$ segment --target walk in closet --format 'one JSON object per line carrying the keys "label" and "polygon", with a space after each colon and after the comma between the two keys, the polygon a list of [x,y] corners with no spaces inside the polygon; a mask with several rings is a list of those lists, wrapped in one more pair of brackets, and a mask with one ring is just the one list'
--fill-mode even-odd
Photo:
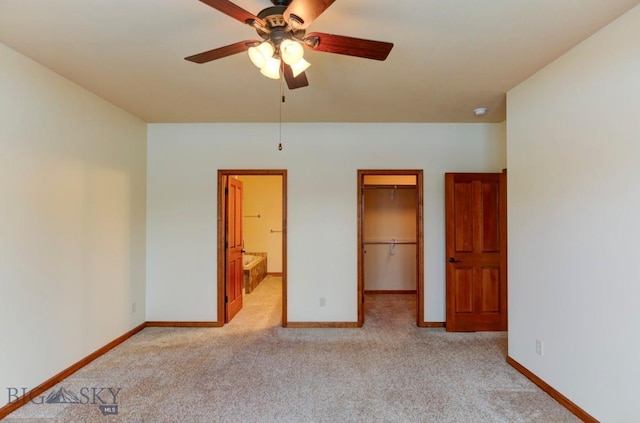
{"label": "walk in closet", "polygon": [[415,175],[366,175],[363,186],[364,282],[365,292],[376,293],[415,293],[417,284],[416,280],[416,211],[417,193]]}

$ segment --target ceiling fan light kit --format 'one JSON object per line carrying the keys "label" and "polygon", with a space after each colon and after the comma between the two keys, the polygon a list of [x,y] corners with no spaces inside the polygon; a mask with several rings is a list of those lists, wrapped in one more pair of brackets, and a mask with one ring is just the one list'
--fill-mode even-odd
{"label": "ceiling fan light kit", "polygon": [[280,79],[280,75],[281,59],[274,57],[270,57],[266,62],[266,63],[261,69],[261,73],[265,76],[272,79]]}
{"label": "ceiling fan light kit", "polygon": [[279,79],[280,75],[280,68],[283,62],[291,67],[293,71],[293,76],[296,77],[311,65],[303,58],[304,50],[300,42],[289,39],[284,39],[276,49],[270,41],[264,41],[260,45],[248,48],[248,54],[253,64],[260,69],[262,74],[272,79]]}
{"label": "ceiling fan light kit", "polygon": [[273,79],[279,79],[282,72],[290,90],[308,86],[305,72],[311,64],[303,58],[305,48],[321,52],[326,52],[382,61],[386,59],[393,46],[391,43],[316,32],[306,35],[306,28],[336,0],[270,0],[275,5],[266,8],[254,15],[228,0],[199,0],[203,3],[237,20],[254,28],[263,41],[247,40],[187,57],[184,59],[196,63],[205,63],[245,51],[247,51],[252,63],[259,68],[262,74]]}
{"label": "ceiling fan light kit", "polygon": [[253,64],[261,70],[266,64],[268,59],[272,57],[274,53],[274,49],[272,44],[266,41],[256,46],[248,48],[249,57]]}
{"label": "ceiling fan light kit", "polygon": [[281,42],[280,48],[280,53],[283,61],[287,64],[293,66],[297,62],[303,58],[304,54],[304,50],[301,43],[294,41],[290,39],[286,39]]}
{"label": "ceiling fan light kit", "polygon": [[292,64],[291,67],[293,75],[294,78],[299,76],[302,73],[308,68],[310,67],[310,63],[308,62],[303,58],[299,59],[301,60],[296,61],[296,63]]}

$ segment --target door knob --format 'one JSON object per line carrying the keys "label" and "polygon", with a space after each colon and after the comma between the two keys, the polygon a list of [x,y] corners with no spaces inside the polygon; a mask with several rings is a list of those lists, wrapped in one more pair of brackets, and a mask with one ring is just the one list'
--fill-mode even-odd
{"label": "door knob", "polygon": [[456,260],[454,257],[450,257],[448,260],[449,263],[457,263],[461,262],[460,260]]}

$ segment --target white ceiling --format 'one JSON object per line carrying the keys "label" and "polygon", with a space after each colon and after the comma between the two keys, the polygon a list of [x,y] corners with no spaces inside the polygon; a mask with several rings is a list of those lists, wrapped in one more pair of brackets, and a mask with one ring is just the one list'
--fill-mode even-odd
{"label": "white ceiling", "polygon": [[[285,88],[286,102],[282,107],[282,120],[298,122],[502,122],[505,118],[505,92],[637,4],[640,0],[337,0],[307,30],[392,42],[396,44],[385,62],[310,51],[304,56],[312,65],[307,72],[310,86],[290,91]],[[281,83],[262,76],[243,53],[201,65],[182,60],[187,56],[240,41],[258,38],[254,30],[196,0],[0,0],[0,42],[1,42],[148,122],[251,122],[278,121]],[[235,0],[236,4],[255,14],[272,4],[267,0]],[[482,105],[490,110],[484,118],[476,118],[471,110]]]}

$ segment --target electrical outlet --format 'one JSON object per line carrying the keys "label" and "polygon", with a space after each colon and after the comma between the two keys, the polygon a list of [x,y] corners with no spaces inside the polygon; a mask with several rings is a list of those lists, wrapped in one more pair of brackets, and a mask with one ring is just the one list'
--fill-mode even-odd
{"label": "electrical outlet", "polygon": [[536,340],[536,353],[541,356],[543,356],[543,341],[541,340]]}
{"label": "electrical outlet", "polygon": [[324,297],[320,297],[319,300],[319,306],[323,307],[326,306],[326,298]]}

